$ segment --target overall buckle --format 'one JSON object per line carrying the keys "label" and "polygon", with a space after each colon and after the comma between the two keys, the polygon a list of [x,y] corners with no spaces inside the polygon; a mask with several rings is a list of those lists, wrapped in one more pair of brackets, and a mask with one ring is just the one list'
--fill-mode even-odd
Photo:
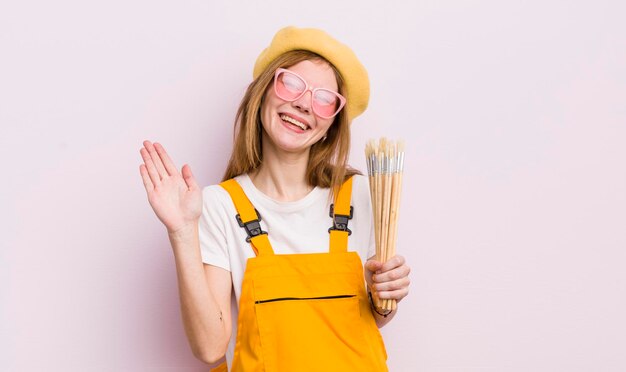
{"label": "overall buckle", "polygon": [[350,206],[350,215],[334,214],[334,204],[330,204],[330,210],[329,215],[333,220],[333,226],[328,229],[329,234],[332,230],[345,231],[350,235],[352,231],[348,228],[348,224],[349,220],[353,218],[353,208],[354,207]]}
{"label": "overall buckle", "polygon": [[255,209],[258,219],[252,220],[244,223],[241,219],[240,214],[236,214],[236,219],[240,227],[244,228],[247,234],[246,242],[250,243],[251,238],[264,234],[268,235],[267,232],[262,230],[260,225],[261,217],[260,213]]}

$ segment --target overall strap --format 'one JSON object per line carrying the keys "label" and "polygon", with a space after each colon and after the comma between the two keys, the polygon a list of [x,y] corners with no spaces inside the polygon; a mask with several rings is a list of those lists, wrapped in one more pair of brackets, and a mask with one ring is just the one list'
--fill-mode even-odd
{"label": "overall strap", "polygon": [[274,253],[268,238],[267,232],[262,231],[260,224],[261,218],[260,216],[247,197],[238,182],[234,179],[230,179],[220,184],[229,194],[233,202],[238,213],[235,217],[240,227],[243,227],[248,235],[245,241],[250,242],[256,256],[265,255],[273,255]]}
{"label": "overall strap", "polygon": [[335,203],[331,205],[330,211],[330,215],[333,219],[333,226],[329,229],[330,237],[330,253],[338,253],[347,252],[348,244],[348,237],[351,233],[351,231],[348,227],[348,221],[353,217],[353,209],[350,204],[351,200],[352,184],[352,177],[351,177],[343,183],[338,192],[335,193]]}

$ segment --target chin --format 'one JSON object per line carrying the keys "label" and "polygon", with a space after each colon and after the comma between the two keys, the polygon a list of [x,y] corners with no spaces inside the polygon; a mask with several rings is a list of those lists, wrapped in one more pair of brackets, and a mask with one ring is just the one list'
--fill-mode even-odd
{"label": "chin", "polygon": [[276,147],[283,151],[291,153],[304,153],[309,151],[310,150],[310,146],[299,146],[295,144],[291,143],[292,144],[277,144]]}
{"label": "chin", "polygon": [[274,141],[272,141],[275,148],[282,151],[293,153],[307,152],[311,147],[308,143],[308,141],[302,139],[294,140],[294,138],[288,138],[291,136],[282,136]]}

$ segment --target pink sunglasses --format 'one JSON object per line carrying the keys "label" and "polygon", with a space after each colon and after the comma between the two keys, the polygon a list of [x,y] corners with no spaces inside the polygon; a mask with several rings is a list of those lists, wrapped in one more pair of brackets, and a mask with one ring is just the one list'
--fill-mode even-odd
{"label": "pink sunglasses", "polygon": [[313,113],[322,118],[328,119],[337,115],[345,105],[346,99],[338,93],[328,89],[322,88],[311,88],[304,79],[292,71],[282,68],[278,68],[275,73],[274,82],[274,86],[275,92],[279,98],[289,102],[295,101],[302,97],[306,92],[311,91]]}

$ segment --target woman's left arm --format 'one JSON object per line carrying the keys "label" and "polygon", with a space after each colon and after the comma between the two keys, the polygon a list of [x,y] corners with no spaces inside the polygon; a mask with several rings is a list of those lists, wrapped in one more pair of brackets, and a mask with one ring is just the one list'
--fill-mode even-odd
{"label": "woman's left arm", "polygon": [[391,311],[387,316],[381,315],[389,312],[379,308],[374,308],[375,298],[386,299],[395,299],[398,304],[408,294],[410,281],[409,278],[410,268],[407,264],[403,256],[395,255],[384,263],[377,261],[375,256],[368,259],[365,265],[365,278],[368,285],[368,291],[371,291],[374,301],[371,307],[372,312],[375,318],[377,326],[380,328],[387,324],[395,315],[397,310]]}

